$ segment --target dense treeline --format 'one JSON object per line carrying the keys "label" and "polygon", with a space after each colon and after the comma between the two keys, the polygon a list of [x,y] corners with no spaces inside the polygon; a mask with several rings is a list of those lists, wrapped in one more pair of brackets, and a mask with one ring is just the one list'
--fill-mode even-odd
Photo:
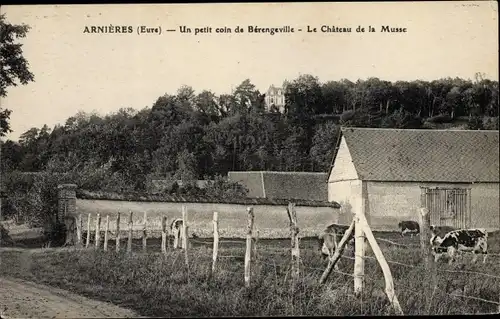
{"label": "dense treeline", "polygon": [[121,109],[115,113],[106,115],[79,113],[51,129],[46,125],[41,128],[32,128],[21,135],[19,142],[7,141],[2,145],[2,168],[4,172],[21,171],[74,174],[79,186],[91,190],[147,190],[149,177],[157,176],[190,181],[226,174],[230,170],[324,171],[328,169],[340,125],[349,126],[405,128],[432,128],[439,123],[462,120],[469,129],[498,129],[498,82],[477,77],[474,81],[448,78],[433,81],[391,82],[373,78],[353,82],[345,80],[322,83],[312,75],[302,75],[295,80],[284,83],[286,103],[284,114],[265,110],[264,97],[248,79],[242,82],[231,95],[225,94],[218,96],[208,90],[197,94],[188,86],[181,87],[174,96],[167,94],[156,99],[152,106],[141,110]]}

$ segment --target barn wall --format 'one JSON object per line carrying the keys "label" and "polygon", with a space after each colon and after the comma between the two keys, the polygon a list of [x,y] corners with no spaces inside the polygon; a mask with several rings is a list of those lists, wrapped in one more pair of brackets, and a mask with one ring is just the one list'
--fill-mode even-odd
{"label": "barn wall", "polygon": [[471,193],[471,215],[472,223],[471,227],[483,227],[489,230],[495,230],[499,229],[499,196],[498,183],[480,184],[456,184],[434,183],[392,182],[378,182],[366,181],[367,201],[366,214],[372,229],[385,231],[396,230],[398,222],[402,220],[419,220],[419,210],[421,206],[421,191],[420,187],[443,187],[447,188],[462,187],[472,188]]}
{"label": "barn wall", "polygon": [[[133,211],[134,230],[141,230],[144,211],[148,211],[148,228],[154,231],[152,236],[161,236],[161,218],[166,215],[169,226],[174,218],[181,218],[182,205],[186,206],[188,213],[189,234],[193,232],[202,237],[212,237],[212,225],[213,211],[219,212],[219,228],[221,237],[245,237],[247,224],[246,205],[226,204],[194,203],[155,202],[145,202],[77,199],[76,203],[77,209],[77,214],[81,213],[82,215],[84,229],[86,229],[88,213],[92,213],[91,226],[92,231],[95,226],[95,213],[101,213],[103,230],[106,215],[110,215],[110,231],[116,230],[115,224],[117,213],[121,212],[120,228],[124,233],[128,228],[129,211]],[[285,206],[271,205],[253,205],[255,217],[254,222],[254,229],[259,230],[260,238],[285,238],[290,236],[289,222]],[[300,236],[315,236],[329,223],[337,221],[339,210],[331,207],[320,207],[296,206]]]}
{"label": "barn wall", "polygon": [[472,223],[471,227],[480,227],[495,230],[500,229],[499,218],[500,213],[499,202],[500,198],[499,189],[499,183],[478,183],[472,185],[471,196],[471,219]]}
{"label": "barn wall", "polygon": [[337,223],[345,224],[349,224],[353,217],[355,211],[361,211],[362,207],[362,184],[360,180],[351,180],[347,181],[329,182],[328,189],[329,201],[334,201],[338,202],[341,206],[340,213],[338,218]]}
{"label": "barn wall", "polygon": [[358,176],[354,165],[352,161],[352,158],[344,138],[343,136],[335,160],[334,165],[331,171],[329,178],[329,183],[332,182],[344,181],[353,180],[357,180]]}

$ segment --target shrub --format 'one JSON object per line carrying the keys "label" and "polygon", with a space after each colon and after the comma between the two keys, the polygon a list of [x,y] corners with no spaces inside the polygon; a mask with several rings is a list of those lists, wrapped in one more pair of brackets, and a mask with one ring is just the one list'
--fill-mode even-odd
{"label": "shrub", "polygon": [[483,122],[483,128],[486,130],[499,130],[499,118],[497,117],[491,117],[489,118],[485,118],[485,120]]}
{"label": "shrub", "polygon": [[468,121],[467,124],[467,128],[470,130],[479,130],[483,129],[483,123],[482,119],[478,116],[471,116]]}
{"label": "shrub", "polygon": [[59,221],[48,221],[44,226],[43,237],[45,242],[49,244],[52,247],[58,247],[64,245],[66,237],[66,227],[64,223]]}
{"label": "shrub", "polygon": [[213,180],[209,180],[208,184],[204,190],[205,195],[212,197],[221,198],[225,199],[228,198],[239,198],[246,197],[248,193],[248,189],[247,189],[242,185],[236,182],[230,181],[226,179],[219,175],[217,175]]}
{"label": "shrub", "polygon": [[12,238],[9,235],[9,233],[7,229],[0,223],[0,247],[8,246],[12,246],[13,242]]}
{"label": "shrub", "polygon": [[39,172],[24,172],[14,171],[4,175],[4,185],[7,196],[2,206],[5,216],[12,218],[19,223],[23,222],[28,224],[32,227],[38,227],[52,220],[57,212],[58,202],[58,194],[57,185],[67,181],[66,176],[62,174]]}
{"label": "shrub", "polygon": [[440,124],[445,123],[449,123],[453,120],[450,115],[446,114],[440,114],[438,115],[437,115],[427,119],[428,122],[433,123]]}

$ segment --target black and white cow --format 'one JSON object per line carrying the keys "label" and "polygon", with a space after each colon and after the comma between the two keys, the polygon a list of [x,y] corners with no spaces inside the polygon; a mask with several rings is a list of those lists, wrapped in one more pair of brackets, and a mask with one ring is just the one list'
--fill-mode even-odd
{"label": "black and white cow", "polygon": [[181,243],[180,243],[182,239],[181,233],[183,225],[183,219],[181,218],[176,218],[178,219],[174,219],[171,224],[171,231],[174,237],[174,242],[173,247],[174,249],[179,248]]}
{"label": "black and white cow", "polygon": [[[338,244],[342,238],[349,227],[350,226],[335,224],[331,224],[318,236],[319,248],[324,259],[328,258],[332,258],[334,253],[338,248]],[[349,239],[349,243],[352,244],[354,241],[354,229]],[[337,263],[334,269],[338,269]]]}
{"label": "black and white cow", "polygon": [[439,236],[433,232],[430,242],[435,261],[438,261],[443,254],[448,254],[450,264],[454,261],[456,252],[473,252],[474,256],[472,261],[474,264],[477,260],[478,253],[483,254],[483,263],[486,263],[487,253],[487,246],[488,234],[485,229],[461,229],[457,230],[452,230],[442,237]]}
{"label": "black and white cow", "polygon": [[419,222],[411,221],[402,221],[398,223],[398,227],[401,231],[401,236],[405,237],[403,236],[407,233],[410,233],[412,238],[413,236],[413,234],[419,234],[420,232],[420,227],[418,223]]}
{"label": "black and white cow", "polygon": [[430,225],[430,229],[432,233],[433,234],[438,236],[442,238],[443,237],[448,233],[454,230],[456,230],[456,228],[449,226],[442,226]]}

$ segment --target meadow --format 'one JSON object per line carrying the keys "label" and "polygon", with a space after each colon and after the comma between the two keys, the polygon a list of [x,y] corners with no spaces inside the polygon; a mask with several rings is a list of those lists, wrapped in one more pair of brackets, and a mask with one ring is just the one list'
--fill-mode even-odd
{"label": "meadow", "polygon": [[[244,288],[244,240],[221,238],[217,268],[213,276],[211,272],[212,255],[211,238],[191,240],[192,246],[189,250],[189,269],[184,262],[184,252],[170,248],[166,255],[160,254],[160,240],[149,238],[147,251],[143,253],[140,240],[134,241],[133,251],[130,255],[125,252],[115,253],[113,241],[109,242],[109,251],[90,249],[60,248],[38,249],[10,249],[0,250],[0,275],[16,277],[66,289],[92,298],[109,302],[136,310],[140,315],[175,317],[197,316],[202,317],[227,316],[303,316],[394,315],[384,292],[385,284],[382,272],[370,249],[366,252],[365,271],[365,289],[359,297],[353,296],[353,250],[349,246],[340,260],[339,272],[333,272],[323,286],[318,283],[327,262],[321,258],[315,238],[302,238],[300,242],[301,260],[300,279],[294,283],[290,275],[290,239],[260,239],[257,243],[256,255],[252,256],[250,288]],[[439,315],[497,313],[500,293],[500,257],[496,254],[500,253],[500,233],[491,234],[489,240],[490,254],[487,263],[470,264],[470,256],[465,256],[454,264],[439,263],[437,275],[437,288],[432,284],[430,274],[424,269],[418,248],[419,238],[402,238],[400,234],[373,232],[390,265],[398,298],[405,315]]]}

